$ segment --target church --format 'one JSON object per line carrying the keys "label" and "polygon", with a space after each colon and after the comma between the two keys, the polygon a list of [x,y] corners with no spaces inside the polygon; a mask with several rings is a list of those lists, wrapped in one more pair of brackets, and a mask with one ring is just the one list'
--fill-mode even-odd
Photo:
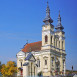
{"label": "church", "polygon": [[65,32],[63,30],[64,28],[61,23],[61,19],[60,12],[59,13],[57,26],[54,27],[52,18],[50,16],[50,9],[47,1],[46,16],[44,20],[43,19],[44,25],[42,25],[42,40],[37,42],[29,43],[28,43],[23,47],[25,48],[20,49],[22,50],[18,52],[16,56],[17,58],[17,65],[18,71],[17,76],[28,77],[35,77],[39,75],[42,75],[44,77],[48,77],[58,75],[65,75],[66,73],[66,59],[65,44]]}

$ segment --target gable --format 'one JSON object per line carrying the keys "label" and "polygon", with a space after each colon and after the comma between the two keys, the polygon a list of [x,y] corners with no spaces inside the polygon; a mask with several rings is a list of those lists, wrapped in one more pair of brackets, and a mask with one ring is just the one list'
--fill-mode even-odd
{"label": "gable", "polygon": [[31,61],[35,62],[36,61],[34,56],[32,54],[32,56],[29,61]]}
{"label": "gable", "polygon": [[25,57],[25,53],[23,51],[19,51],[16,56],[19,57]]}
{"label": "gable", "polygon": [[25,59],[26,60],[35,62],[36,61],[35,58],[31,52],[29,52],[29,53]]}

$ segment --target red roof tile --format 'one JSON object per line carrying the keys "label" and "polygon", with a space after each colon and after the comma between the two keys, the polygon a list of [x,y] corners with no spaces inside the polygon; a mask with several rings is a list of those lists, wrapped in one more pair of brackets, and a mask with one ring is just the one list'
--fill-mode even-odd
{"label": "red roof tile", "polygon": [[43,41],[39,41],[37,42],[26,44],[22,50],[24,52],[36,51],[41,50],[42,42]]}

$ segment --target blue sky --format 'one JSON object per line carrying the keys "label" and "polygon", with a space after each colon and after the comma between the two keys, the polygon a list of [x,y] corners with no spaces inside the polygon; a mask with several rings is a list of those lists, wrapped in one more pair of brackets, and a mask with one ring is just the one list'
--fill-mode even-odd
{"label": "blue sky", "polygon": [[[41,40],[41,36],[42,26],[44,23],[43,24],[43,19],[44,19],[46,14],[46,10],[47,0],[0,0],[0,61],[2,61],[2,63],[6,63],[7,61],[12,60],[12,61],[15,60],[16,62],[16,55],[26,43],[26,39],[27,41],[28,39],[29,43],[39,41]],[[67,52],[66,63],[67,69],[71,69],[72,65],[74,66],[74,70],[77,70],[77,3],[76,5],[77,1],[77,0],[48,0],[50,9],[51,11],[51,17],[54,21],[53,24],[55,27],[57,24],[57,20],[59,12],[60,9],[62,21],[62,25],[63,25],[65,29],[64,28],[66,39],[66,54]]]}

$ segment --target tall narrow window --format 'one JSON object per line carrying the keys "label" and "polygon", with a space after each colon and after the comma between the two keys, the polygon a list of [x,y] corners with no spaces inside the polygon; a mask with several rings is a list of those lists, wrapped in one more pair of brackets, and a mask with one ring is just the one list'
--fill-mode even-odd
{"label": "tall narrow window", "polygon": [[40,66],[40,59],[39,61],[39,68]]}
{"label": "tall narrow window", "polygon": [[47,65],[47,60],[45,60],[45,65]]}
{"label": "tall narrow window", "polygon": [[40,60],[37,60],[38,67],[40,67]]}
{"label": "tall narrow window", "polygon": [[55,45],[55,37],[54,39],[54,47]]}
{"label": "tall narrow window", "polygon": [[63,62],[63,69],[64,67],[64,60]]}
{"label": "tall narrow window", "polygon": [[48,36],[46,34],[45,39],[45,43],[48,42]]}
{"label": "tall narrow window", "polygon": [[22,66],[22,61],[21,63],[21,68]]}
{"label": "tall narrow window", "polygon": [[59,49],[60,47],[60,40],[59,42]]}
{"label": "tall narrow window", "polygon": [[62,50],[63,48],[63,40],[62,42]]}
{"label": "tall narrow window", "polygon": [[52,59],[52,67],[53,65],[53,57]]}
{"label": "tall narrow window", "polygon": [[56,48],[57,46],[57,39],[56,41]]}
{"label": "tall narrow window", "polygon": [[52,43],[52,35],[51,37],[51,45]]}

